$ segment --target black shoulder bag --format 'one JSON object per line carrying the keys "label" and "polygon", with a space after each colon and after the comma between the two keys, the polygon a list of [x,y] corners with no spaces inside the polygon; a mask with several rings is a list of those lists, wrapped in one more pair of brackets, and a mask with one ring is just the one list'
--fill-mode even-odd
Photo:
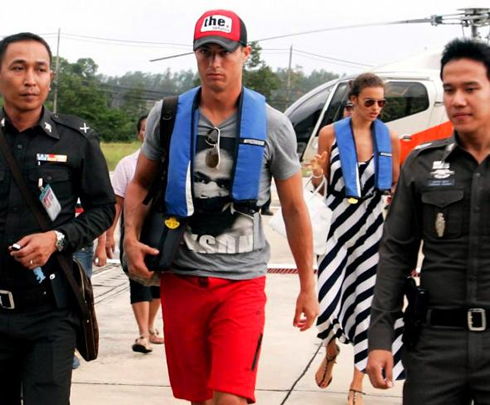
{"label": "black shoulder bag", "polygon": [[[162,111],[160,121],[160,141],[163,151],[162,162],[160,166],[160,170],[156,176],[143,203],[146,205],[151,202],[151,207],[144,221],[140,237],[140,242],[159,250],[159,254],[155,256],[151,255],[146,255],[145,262],[149,270],[160,272],[169,270],[176,253],[178,249],[188,222],[188,218],[177,218],[167,215],[165,211],[165,192],[168,179],[169,153],[171,137],[173,130],[177,108],[178,96],[163,98],[162,107]],[[136,281],[145,282],[139,279]]]}
{"label": "black shoulder bag", "polygon": [[[81,313],[81,324],[78,330],[76,347],[80,354],[87,362],[96,359],[98,355],[99,343],[99,331],[95,312],[93,290],[91,282],[78,262],[74,261],[76,268],[74,272],[67,259],[64,255],[54,252],[56,258],[72,290]],[[0,148],[6,160],[10,167],[13,177],[27,204],[34,215],[41,230],[45,232],[52,230],[40,210],[38,203],[26,184],[17,162],[13,156],[2,131],[0,131]]]}

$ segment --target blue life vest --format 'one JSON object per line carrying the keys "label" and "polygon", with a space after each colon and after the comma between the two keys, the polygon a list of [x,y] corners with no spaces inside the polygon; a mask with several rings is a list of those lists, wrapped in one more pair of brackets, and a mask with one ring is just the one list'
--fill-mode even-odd
{"label": "blue life vest", "polygon": [[[339,151],[342,173],[345,185],[346,192],[345,193],[347,198],[361,199],[361,187],[360,183],[356,147],[352,131],[351,118],[349,117],[334,123],[334,127],[336,140]],[[392,183],[392,156],[391,139],[388,127],[381,120],[376,119],[371,126],[374,150],[375,180],[375,185],[376,189],[383,192],[391,189]]]}
{"label": "blue life vest", "polygon": [[[264,152],[267,135],[266,108],[265,97],[256,92],[243,87],[240,99],[238,113],[238,124],[237,144],[235,148],[234,161],[231,176],[231,198],[234,203],[256,209],[257,204]],[[168,181],[165,194],[166,213],[180,217],[188,217],[194,214],[193,189],[193,162],[196,151],[198,122],[199,118],[198,99],[200,92],[200,86],[179,96],[175,121],[170,143],[168,174]]]}

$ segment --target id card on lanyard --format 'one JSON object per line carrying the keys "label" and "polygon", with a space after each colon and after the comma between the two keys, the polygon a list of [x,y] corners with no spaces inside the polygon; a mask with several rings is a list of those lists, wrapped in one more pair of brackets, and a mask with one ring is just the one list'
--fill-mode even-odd
{"label": "id card on lanyard", "polygon": [[61,206],[51,186],[48,184],[43,188],[39,198],[42,204],[51,220],[51,221],[55,221],[55,220],[61,211]]}

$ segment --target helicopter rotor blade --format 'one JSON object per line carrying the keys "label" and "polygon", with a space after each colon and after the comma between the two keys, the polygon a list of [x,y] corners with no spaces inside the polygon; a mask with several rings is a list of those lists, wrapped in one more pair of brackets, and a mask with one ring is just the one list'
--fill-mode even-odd
{"label": "helicopter rotor blade", "polygon": [[[263,38],[255,40],[255,42],[262,42],[277,39],[287,38],[325,32],[379,26],[408,24],[429,23],[434,26],[441,25],[461,25],[466,28],[470,26],[479,28],[490,24],[490,14],[489,9],[470,8],[468,9],[462,9],[462,12],[452,14],[440,15],[433,15],[428,18],[423,18],[402,20],[383,22],[379,22],[332,27],[321,29],[311,30]],[[186,56],[192,54],[191,52],[149,60],[152,62]]]}
{"label": "helicopter rotor blade", "polygon": [[383,22],[379,22],[341,26],[306,31],[263,38],[255,40],[259,42],[283,38],[306,35],[317,33],[340,30],[362,28],[366,27],[379,26],[406,24],[429,23],[434,26],[442,24],[454,25],[457,24],[465,26],[471,23],[477,24],[482,26],[490,23],[490,14],[487,9],[466,9],[462,12],[443,15],[433,15],[428,18],[423,18],[402,20]]}
{"label": "helicopter rotor blade", "polygon": [[260,42],[277,39],[306,35],[317,33],[332,31],[351,29],[361,28],[375,26],[391,25],[398,24],[414,22],[429,22],[432,20],[429,18],[427,19],[405,20],[401,21],[379,22],[362,24],[358,24],[343,26],[332,27],[321,29],[305,31],[289,34],[280,35],[258,39],[254,41]]}
{"label": "helicopter rotor blade", "polygon": [[184,56],[192,55],[195,52],[186,52],[188,53],[179,54],[163,57],[158,58],[154,59],[151,59],[150,62],[154,62],[164,60],[171,59]]}

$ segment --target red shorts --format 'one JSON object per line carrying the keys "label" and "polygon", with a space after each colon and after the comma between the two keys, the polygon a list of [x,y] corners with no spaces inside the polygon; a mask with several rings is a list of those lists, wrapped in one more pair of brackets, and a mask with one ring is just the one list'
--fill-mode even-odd
{"label": "red shorts", "polygon": [[246,398],[250,404],[255,402],[255,387],[258,362],[265,319],[265,277],[237,281],[208,277],[182,276],[164,273],[161,280],[161,292],[164,326],[165,347],[169,374],[173,395],[178,398],[196,402],[202,402],[212,398],[214,391],[229,393]]}

